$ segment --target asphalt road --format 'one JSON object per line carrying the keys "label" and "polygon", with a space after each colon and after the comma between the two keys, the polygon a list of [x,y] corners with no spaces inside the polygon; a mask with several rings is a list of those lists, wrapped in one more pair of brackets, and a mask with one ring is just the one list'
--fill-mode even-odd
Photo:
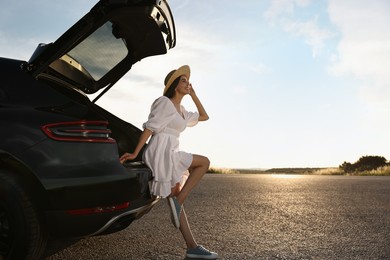
{"label": "asphalt road", "polygon": [[[194,235],[200,244],[219,253],[221,259],[390,259],[390,177],[315,176],[293,175],[215,175],[207,174],[186,201],[185,206]],[[168,205],[164,199],[156,205],[146,216],[134,222],[126,230],[110,235],[83,239],[75,244],[48,257],[49,260],[68,259],[103,259],[107,260],[134,259],[185,259],[185,245],[180,234],[170,222]]]}

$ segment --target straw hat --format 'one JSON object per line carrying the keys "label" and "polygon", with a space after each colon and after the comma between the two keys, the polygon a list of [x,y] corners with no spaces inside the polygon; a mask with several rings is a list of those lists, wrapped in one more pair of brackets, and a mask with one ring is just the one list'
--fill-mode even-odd
{"label": "straw hat", "polygon": [[188,65],[184,65],[182,66],[176,70],[173,70],[169,73],[167,75],[164,81],[165,87],[163,93],[164,95],[166,92],[174,81],[179,77],[183,75],[187,76],[188,81],[190,77],[190,68]]}

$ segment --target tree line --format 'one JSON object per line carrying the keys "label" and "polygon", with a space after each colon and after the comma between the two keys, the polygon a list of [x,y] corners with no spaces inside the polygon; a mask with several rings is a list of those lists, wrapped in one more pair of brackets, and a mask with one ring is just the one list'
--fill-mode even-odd
{"label": "tree line", "polygon": [[350,173],[368,171],[375,170],[381,167],[387,166],[390,165],[390,164],[386,159],[385,157],[381,156],[363,156],[359,158],[359,160],[354,163],[352,163],[344,161],[339,167],[342,170],[346,173]]}

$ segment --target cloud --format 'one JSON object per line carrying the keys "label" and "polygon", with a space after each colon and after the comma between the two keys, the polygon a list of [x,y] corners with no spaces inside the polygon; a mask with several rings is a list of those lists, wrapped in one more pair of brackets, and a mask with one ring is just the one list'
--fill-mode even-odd
{"label": "cloud", "polygon": [[309,45],[312,49],[312,56],[316,58],[325,45],[325,41],[334,37],[336,34],[327,29],[320,28],[318,24],[317,17],[316,17],[311,20],[303,22],[299,21],[283,21],[283,28],[286,32],[290,32],[295,36],[305,38],[305,43]]}
{"label": "cloud", "polygon": [[245,86],[241,85],[237,85],[233,86],[231,90],[232,94],[237,95],[246,95],[248,93],[248,89]]}
{"label": "cloud", "polygon": [[311,0],[272,0],[269,8],[264,12],[264,16],[270,24],[281,27],[285,31],[297,37],[302,37],[306,43],[312,48],[312,57],[317,57],[325,45],[326,41],[336,36],[335,33],[326,28],[321,28],[318,21],[318,14],[313,13],[313,15],[310,19],[302,20],[298,19],[299,11],[311,7]]}
{"label": "cloud", "polygon": [[182,0],[178,1],[172,0],[171,4],[170,2],[171,9],[173,5],[176,8],[174,9],[179,11],[184,9],[184,10],[188,8],[189,0]]}
{"label": "cloud", "polygon": [[374,112],[385,113],[388,119],[390,115],[390,75],[389,71],[390,65],[390,17],[388,14],[390,10],[390,4],[387,0],[367,1],[343,0],[345,1],[329,0],[329,14],[331,21],[341,30],[341,39],[337,48],[337,52],[332,59],[333,63],[330,67],[330,72],[336,75],[351,75],[357,79],[364,80],[365,85],[361,86],[359,94],[363,101],[370,105]]}
{"label": "cloud", "polygon": [[262,63],[258,63],[254,65],[249,67],[249,70],[253,72],[258,75],[262,75],[267,74],[271,72],[271,69],[264,64]]}
{"label": "cloud", "polygon": [[279,18],[280,16],[285,15],[293,15],[296,6],[300,7],[304,7],[310,4],[311,0],[272,0],[271,3],[270,7],[264,12],[265,18],[271,22],[272,22]]}

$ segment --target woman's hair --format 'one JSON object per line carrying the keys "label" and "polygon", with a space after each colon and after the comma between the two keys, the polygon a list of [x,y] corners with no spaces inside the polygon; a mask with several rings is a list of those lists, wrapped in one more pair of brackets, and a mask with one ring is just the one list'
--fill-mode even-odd
{"label": "woman's hair", "polygon": [[171,85],[168,89],[164,94],[164,96],[169,97],[167,98],[172,98],[175,94],[175,90],[180,80],[180,77],[177,78],[173,81]]}

